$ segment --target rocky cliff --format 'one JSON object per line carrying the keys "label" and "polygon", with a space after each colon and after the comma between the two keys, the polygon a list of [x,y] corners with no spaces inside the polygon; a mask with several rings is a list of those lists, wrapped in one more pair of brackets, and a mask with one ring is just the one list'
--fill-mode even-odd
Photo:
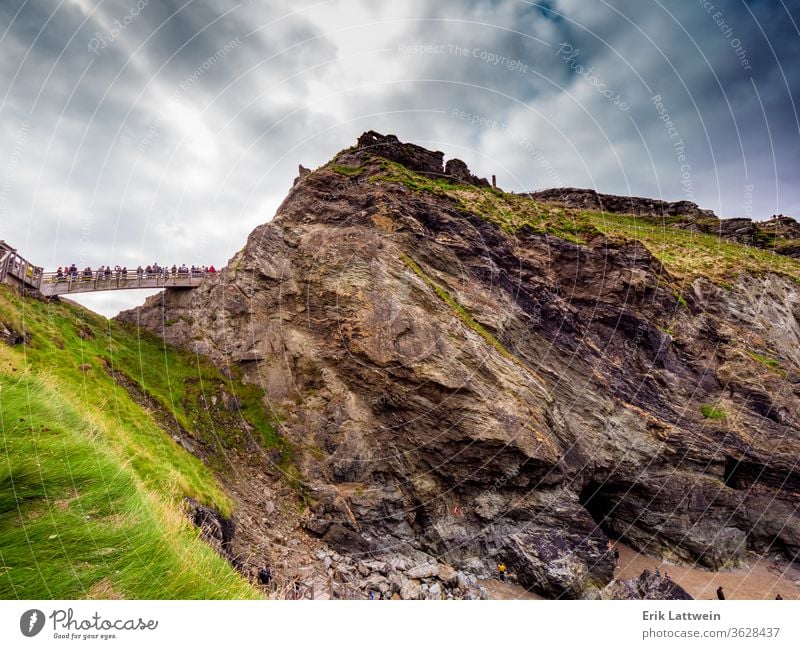
{"label": "rocky cliff", "polygon": [[[725,275],[687,271],[678,255],[636,238],[608,230],[609,214],[599,224],[579,209],[506,194],[475,178],[461,161],[444,165],[442,154],[369,132],[325,166],[299,177],[272,221],[257,228],[224,270],[193,292],[165,292],[122,316],[210,358],[223,369],[235,363],[266,390],[270,408],[281,414],[280,433],[291,446],[311,510],[306,529],[343,554],[411,558],[419,566],[446,564],[480,577],[495,574],[497,563],[506,563],[522,585],[546,597],[595,597],[613,578],[613,561],[606,550],[608,538],[620,538],[642,550],[714,568],[742,562],[748,551],[776,551],[796,560],[800,551],[800,489],[798,412],[800,389],[800,266],[792,259],[770,271],[771,255],[725,243],[726,262],[734,270]],[[686,248],[685,254],[712,255],[707,268],[722,268],[710,249]]]}

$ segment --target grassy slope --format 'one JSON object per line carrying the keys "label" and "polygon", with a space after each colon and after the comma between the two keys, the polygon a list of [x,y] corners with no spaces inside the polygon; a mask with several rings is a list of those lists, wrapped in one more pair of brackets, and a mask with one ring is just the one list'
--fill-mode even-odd
{"label": "grassy slope", "polygon": [[[656,257],[674,277],[686,281],[702,275],[721,285],[730,284],[742,271],[757,275],[768,272],[778,273],[800,282],[800,261],[765,250],[727,242],[715,236],[673,227],[674,218],[656,218],[588,211],[539,202],[526,197],[491,188],[482,188],[457,184],[447,179],[431,179],[411,171],[399,164],[376,157],[383,171],[369,178],[371,182],[398,182],[416,191],[423,191],[453,200],[459,208],[494,223],[510,234],[526,227],[532,232],[554,236],[580,244],[599,231],[611,239],[638,240]],[[354,177],[367,168],[347,168],[346,173],[340,166],[332,165],[332,170]]]}
{"label": "grassy slope", "polygon": [[[147,409],[139,405],[110,375],[111,368],[124,373],[154,403],[162,404],[185,430],[211,448],[223,449],[243,442],[232,430],[249,430],[269,445],[281,447],[267,415],[261,411],[259,390],[226,379],[214,368],[191,355],[166,347],[162,341],[68,304],[49,304],[22,298],[0,286],[0,320],[30,337],[29,343],[12,348],[0,343],[0,598],[66,598],[116,595],[131,598],[248,598],[259,594],[205,543],[182,513],[182,498],[190,496],[229,515],[232,504],[216,483],[211,470],[173,441]],[[224,391],[235,396],[241,407],[233,412],[204,410],[201,404]]]}

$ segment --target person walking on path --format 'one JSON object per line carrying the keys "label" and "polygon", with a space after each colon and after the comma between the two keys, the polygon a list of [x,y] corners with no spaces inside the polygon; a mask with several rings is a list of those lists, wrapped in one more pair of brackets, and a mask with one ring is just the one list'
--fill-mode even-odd
{"label": "person walking on path", "polygon": [[507,567],[504,563],[500,563],[497,567],[499,575],[500,581],[505,582],[507,581]]}
{"label": "person walking on path", "polygon": [[718,600],[725,600],[726,598],[722,586],[719,586],[716,591],[716,593]]}

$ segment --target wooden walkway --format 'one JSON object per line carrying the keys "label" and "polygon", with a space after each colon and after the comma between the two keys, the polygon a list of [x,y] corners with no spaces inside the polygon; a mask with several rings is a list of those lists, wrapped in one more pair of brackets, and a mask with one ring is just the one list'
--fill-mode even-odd
{"label": "wooden walkway", "polygon": [[16,250],[4,241],[0,240],[0,282],[24,290],[35,290],[46,296],[53,296],[100,291],[143,289],[190,289],[198,287],[211,273],[203,271],[170,272],[167,268],[158,273],[139,273],[130,270],[126,275],[114,272],[108,275],[100,274],[96,271],[86,275],[81,270],[74,274],[58,274],[54,272],[44,272],[42,267],[36,266],[18,254]]}

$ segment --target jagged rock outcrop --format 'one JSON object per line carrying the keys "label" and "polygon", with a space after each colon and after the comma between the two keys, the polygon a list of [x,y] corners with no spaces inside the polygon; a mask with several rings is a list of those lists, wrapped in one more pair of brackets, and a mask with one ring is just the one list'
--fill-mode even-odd
{"label": "jagged rock outcrop", "polygon": [[[550,597],[578,597],[604,587],[613,578],[613,560],[605,549],[608,535],[648,551],[717,568],[743,561],[746,549],[779,551],[794,559],[800,551],[800,490],[798,413],[800,389],[800,293],[792,279],[744,276],[736,287],[721,287],[697,278],[691,291],[678,300],[667,272],[642,244],[593,235],[582,245],[523,228],[511,235],[443,195],[381,180],[381,156],[435,178],[442,170],[443,154],[399,142],[396,137],[367,133],[331,164],[299,178],[272,221],[256,228],[226,268],[192,292],[168,292],[148,299],[143,307],[120,315],[214,360],[222,368],[238,363],[247,379],[265,387],[267,405],[281,414],[280,432],[293,446],[298,467],[313,504],[308,529],[339,550],[358,557],[424,554],[472,575],[492,576],[503,561],[525,587]],[[336,164],[360,170],[357,175],[336,172]]]}
{"label": "jagged rock outcrop", "polygon": [[480,178],[472,174],[465,162],[459,159],[451,159],[446,162],[444,172],[445,176],[461,183],[482,187],[490,187],[489,182],[484,178]]}
{"label": "jagged rock outcrop", "polygon": [[[357,152],[353,159],[360,161],[364,152],[382,157],[399,163],[411,170],[432,178],[439,178],[446,177],[458,182],[471,185],[489,187],[489,182],[484,178],[480,178],[472,174],[465,162],[456,158],[444,162],[444,153],[440,151],[430,151],[417,145],[405,143],[401,143],[395,135],[383,135],[373,131],[368,131],[360,136],[357,143]],[[345,154],[342,158],[344,162],[348,163],[352,161],[350,156]]]}

